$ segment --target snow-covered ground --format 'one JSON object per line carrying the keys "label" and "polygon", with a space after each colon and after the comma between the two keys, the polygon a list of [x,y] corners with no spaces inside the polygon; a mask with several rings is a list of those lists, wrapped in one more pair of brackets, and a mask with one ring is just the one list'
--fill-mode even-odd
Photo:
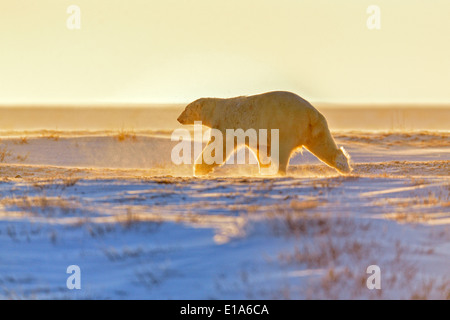
{"label": "snow-covered ground", "polygon": [[[3,134],[0,144],[0,298],[135,299],[296,299],[311,298],[394,299],[427,298],[450,299],[450,134],[445,132],[338,132],[334,134],[339,145],[343,145],[352,157],[354,171],[351,175],[341,176],[305,151],[293,156],[287,177],[258,177],[256,166],[224,166],[207,178],[192,177],[192,167],[172,165],[169,153],[174,144],[167,132],[15,132]],[[81,272],[81,289],[69,290],[66,285],[69,265],[79,265]],[[381,290],[367,288],[366,280],[372,275],[366,272],[370,265],[380,266]]]}

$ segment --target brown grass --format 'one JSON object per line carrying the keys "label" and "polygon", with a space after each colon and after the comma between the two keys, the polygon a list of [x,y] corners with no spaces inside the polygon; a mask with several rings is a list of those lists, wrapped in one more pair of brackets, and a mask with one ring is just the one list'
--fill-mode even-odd
{"label": "brown grass", "polygon": [[43,134],[42,137],[50,140],[57,141],[60,139],[60,135],[59,135],[55,132],[49,132],[51,133]]}
{"label": "brown grass", "polygon": [[28,154],[24,155],[15,155],[11,152],[5,147],[1,148],[0,149],[0,163],[4,163],[8,158],[13,161],[15,160],[19,162],[23,162],[27,160],[28,158]]}
{"label": "brown grass", "polygon": [[0,149],[0,163],[3,163],[6,159],[7,158],[11,156],[12,155],[10,151],[7,150],[6,146],[5,146],[1,148]]}
{"label": "brown grass", "polygon": [[[284,292],[284,297],[297,296],[291,291],[298,290],[308,298],[317,299],[365,299],[380,299],[396,297],[403,299],[428,299],[432,298],[445,299],[450,296],[450,283],[447,279],[437,280],[430,280],[424,279],[415,264],[407,258],[413,253],[426,255],[433,254],[432,250],[424,250],[420,252],[399,241],[395,242],[389,250],[393,252],[389,257],[383,260],[379,260],[386,248],[376,241],[369,241],[351,236],[356,233],[362,234],[372,228],[370,222],[359,221],[343,215],[341,217],[320,212],[320,202],[314,200],[310,201],[293,201],[288,205],[269,214],[269,222],[276,235],[301,238],[292,250],[279,253],[275,261],[283,267],[295,266],[308,270],[323,270],[320,276],[309,278],[308,285],[298,288],[286,286],[277,292]],[[366,285],[366,281],[369,276],[366,272],[367,265],[379,263],[382,270],[382,290],[369,290]],[[398,219],[425,219],[420,215],[399,215]]]}
{"label": "brown grass", "polygon": [[71,187],[75,185],[82,179],[80,178],[70,177],[63,179],[63,185],[66,187]]}
{"label": "brown grass", "polygon": [[17,155],[16,157],[17,161],[22,162],[26,161],[28,157],[28,154],[27,154],[23,156],[21,155]]}
{"label": "brown grass", "polygon": [[137,141],[137,138],[136,133],[132,130],[126,130],[122,129],[116,134],[115,138],[119,141],[122,142],[126,140]]}
{"label": "brown grass", "polygon": [[28,144],[28,137],[24,136],[23,136],[21,137],[20,137],[12,142],[15,144],[18,145]]}
{"label": "brown grass", "polygon": [[68,214],[72,212],[77,209],[77,206],[71,201],[64,199],[60,197],[48,197],[44,195],[32,197],[25,195],[20,197],[3,198],[0,202],[3,205],[9,207],[15,207],[27,214],[34,215],[38,215],[53,216],[58,213]]}

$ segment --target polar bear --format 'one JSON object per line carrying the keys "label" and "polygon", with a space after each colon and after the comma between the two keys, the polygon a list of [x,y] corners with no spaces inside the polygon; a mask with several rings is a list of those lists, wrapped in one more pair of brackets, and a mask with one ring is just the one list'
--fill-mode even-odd
{"label": "polar bear", "polygon": [[[196,121],[200,121],[207,127],[217,129],[224,133],[222,137],[226,137],[225,130],[230,129],[241,129],[245,130],[253,128],[259,133],[259,129],[279,129],[279,148],[278,173],[283,176],[286,172],[291,154],[298,148],[304,147],[327,165],[336,169],[341,173],[349,173],[352,169],[349,163],[349,156],[344,149],[337,146],[330,132],[325,117],[308,102],[294,93],[281,91],[276,91],[255,95],[223,99],[219,98],[201,98],[189,104],[177,119],[181,124],[192,125]],[[216,167],[224,163],[234,150],[223,150],[223,162],[208,164],[202,161],[205,148],[201,156],[194,163],[194,175],[208,174]],[[259,143],[254,151],[260,167],[267,166],[260,156]],[[270,138],[267,144],[267,152],[270,153]]]}

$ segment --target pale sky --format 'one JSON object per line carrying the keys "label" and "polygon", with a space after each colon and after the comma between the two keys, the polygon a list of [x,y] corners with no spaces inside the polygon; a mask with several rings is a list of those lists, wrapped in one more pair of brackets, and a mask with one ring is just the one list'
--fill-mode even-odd
{"label": "pale sky", "polygon": [[[342,103],[450,103],[450,0],[341,0],[38,0],[1,0],[0,5],[0,104],[91,103],[138,103],[187,102],[200,97],[227,97],[253,94],[275,90],[292,91],[311,101]],[[66,11],[70,5],[78,5],[81,11],[81,29],[69,30],[66,23],[69,15]],[[366,11],[369,5],[378,5],[381,11],[379,30],[369,30],[366,23],[370,15]]]}

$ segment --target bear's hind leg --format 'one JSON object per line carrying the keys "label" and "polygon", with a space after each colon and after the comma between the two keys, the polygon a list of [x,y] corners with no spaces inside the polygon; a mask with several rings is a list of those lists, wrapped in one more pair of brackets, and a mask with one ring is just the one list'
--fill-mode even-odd
{"label": "bear's hind leg", "polygon": [[[278,167],[276,174],[281,175],[286,175],[287,169],[289,162],[290,157],[293,149],[289,146],[283,147],[279,150],[278,154],[272,154],[270,146],[266,146],[267,150],[262,152],[258,147],[258,150],[254,150],[259,164],[260,171],[265,170],[271,168],[273,164]],[[276,173],[271,170],[272,174]],[[267,155],[270,154],[270,157]]]}
{"label": "bear's hind leg", "polygon": [[267,149],[263,153],[260,149],[260,146],[258,146],[257,150],[252,149],[252,150],[256,156],[259,166],[261,172],[261,169],[267,169],[271,167],[272,161],[270,157],[268,157],[268,154],[270,154],[270,146],[266,146],[263,148]]}

